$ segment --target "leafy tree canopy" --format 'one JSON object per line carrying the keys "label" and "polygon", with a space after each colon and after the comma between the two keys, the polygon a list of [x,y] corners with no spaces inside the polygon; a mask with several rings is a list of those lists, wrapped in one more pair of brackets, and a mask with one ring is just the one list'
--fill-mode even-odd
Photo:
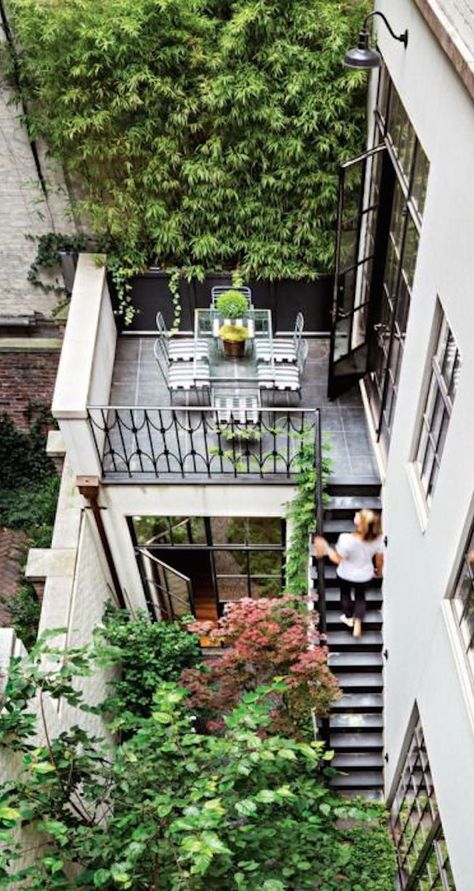
{"label": "leafy tree canopy", "polygon": [[213,0],[49,0],[11,0],[10,6],[20,49],[18,70],[32,136],[45,138],[52,154],[61,160],[79,188],[79,208],[96,235],[109,237],[111,248],[126,266],[138,268],[153,260],[164,266],[176,265],[198,276],[205,270],[240,267],[245,274],[269,279],[313,277],[331,267],[338,164],[362,148],[365,116],[365,74],[344,69],[341,59],[354,38],[368,3],[351,0]]}
{"label": "leafy tree canopy", "polygon": [[[84,702],[77,680],[94,671],[93,656],[89,649],[56,650],[43,639],[26,662],[14,662],[7,687],[7,707],[0,715],[0,742],[24,753],[20,777],[0,786],[0,886],[47,891],[51,889],[93,888],[174,891],[296,891],[392,891],[395,856],[378,806],[363,807],[342,801],[323,781],[331,756],[319,742],[310,744],[267,732],[269,725],[269,706],[276,688],[272,686],[249,693],[225,720],[225,734],[216,737],[198,735],[186,701],[186,691],[169,682],[161,683],[155,695],[150,717],[136,719],[135,733],[115,748],[81,730],[81,709],[95,712]],[[78,706],[78,724],[54,737],[49,731],[44,746],[30,740],[36,721],[29,702],[37,696],[37,713],[44,718],[43,699],[46,694]],[[24,828],[40,830],[43,840],[31,865],[21,863],[23,849],[14,833],[21,822]],[[347,821],[341,829],[341,820],[358,821],[359,830]],[[367,855],[361,860],[361,844]],[[60,667],[52,669],[54,658]]]}

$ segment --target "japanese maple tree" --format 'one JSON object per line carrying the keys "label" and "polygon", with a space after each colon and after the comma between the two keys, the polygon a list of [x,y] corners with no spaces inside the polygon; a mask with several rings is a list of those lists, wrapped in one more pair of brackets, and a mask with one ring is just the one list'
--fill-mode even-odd
{"label": "japanese maple tree", "polygon": [[190,705],[201,712],[210,731],[222,726],[223,716],[232,710],[244,694],[277,678],[283,682],[284,691],[272,693],[272,730],[287,732],[297,736],[305,735],[310,731],[312,710],[317,717],[327,717],[331,704],[340,696],[338,685],[327,664],[327,649],[311,641],[314,634],[308,614],[296,609],[293,596],[288,595],[274,599],[243,599],[229,606],[224,617],[220,619],[217,627],[209,627],[209,623],[194,624],[190,630],[206,633],[214,645],[223,647],[221,655],[200,668],[185,670],[180,680],[191,693]]}

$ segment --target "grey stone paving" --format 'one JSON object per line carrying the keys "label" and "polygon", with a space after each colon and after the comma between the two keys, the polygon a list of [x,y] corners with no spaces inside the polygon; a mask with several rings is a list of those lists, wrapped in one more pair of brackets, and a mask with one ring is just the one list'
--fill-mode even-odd
{"label": "grey stone paving", "polygon": [[[134,452],[130,467],[134,477],[138,473],[144,480],[154,478],[156,468],[160,473],[173,474],[173,460],[186,456],[186,469],[191,473],[202,471],[206,478],[204,467],[192,452],[203,454],[206,448],[213,448],[209,433],[216,429],[209,425],[205,438],[202,429],[194,434],[189,429],[189,417],[178,409],[199,405],[196,395],[178,394],[172,398],[178,424],[184,422],[177,437],[175,426],[167,436],[171,456],[165,453],[159,428],[167,425],[171,416],[169,410],[159,415],[157,407],[170,407],[169,393],[153,355],[154,337],[123,335],[118,340],[110,400],[111,406],[123,406],[135,410],[119,413],[125,422],[120,431],[114,428],[109,437],[109,451],[115,454],[108,461],[108,468],[116,476],[126,469],[119,459],[120,454]],[[309,412],[305,417],[305,423],[312,419],[311,411],[317,407],[321,409],[323,436],[330,444],[334,475],[342,479],[378,480],[379,476],[370,440],[358,386],[331,403],[326,396],[329,344],[326,339],[310,339],[300,402],[284,393],[276,394],[272,404],[276,410],[275,415],[265,412],[262,442],[244,444],[243,453],[254,455],[254,463],[271,448],[283,456],[277,469],[282,472],[291,456],[286,450],[286,431],[276,438],[269,431],[276,420],[282,427],[288,406]],[[150,415],[151,425],[147,425],[137,407],[147,407],[155,409]],[[219,469],[232,475],[236,457],[225,466]],[[229,452],[236,447],[235,441],[222,444]],[[294,415],[294,427],[301,425],[300,415]],[[218,460],[211,457],[214,476]],[[149,457],[151,449],[156,465],[152,467]],[[215,413],[208,416],[215,425]],[[209,399],[200,397],[203,406]]]}

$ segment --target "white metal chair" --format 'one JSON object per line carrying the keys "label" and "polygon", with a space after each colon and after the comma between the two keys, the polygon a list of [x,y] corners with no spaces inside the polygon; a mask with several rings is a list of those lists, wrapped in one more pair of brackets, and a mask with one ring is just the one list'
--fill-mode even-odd
{"label": "white metal chair", "polygon": [[211,288],[211,308],[214,310],[218,297],[222,294],[230,290],[240,292],[247,300],[249,309],[253,309],[251,288],[244,286],[235,287],[231,285],[227,285],[223,286],[215,286]]}
{"label": "white metal chair", "polygon": [[181,390],[188,392],[206,390],[210,400],[210,374],[209,365],[206,361],[198,362],[187,361],[171,363],[168,358],[163,337],[161,336],[156,339],[154,346],[154,355],[163,379],[169,390],[171,402],[174,391]]}
{"label": "white metal chair", "polygon": [[159,336],[162,338],[169,362],[176,362],[180,361],[189,362],[195,358],[198,360],[204,360],[209,358],[209,345],[207,339],[182,338],[178,337],[174,338],[170,337],[164,318],[160,310],[156,315],[156,325]]}
{"label": "white metal chair", "polygon": [[257,366],[257,372],[258,386],[260,391],[279,391],[296,392],[300,400],[301,398],[301,385],[300,372],[297,365],[279,366],[262,363]]}
{"label": "white metal chair", "polygon": [[272,340],[265,338],[257,338],[255,341],[255,351],[257,362],[296,363],[301,341],[302,343],[302,334],[304,327],[304,316],[300,311],[296,317],[294,330],[292,339],[284,338],[275,338]]}

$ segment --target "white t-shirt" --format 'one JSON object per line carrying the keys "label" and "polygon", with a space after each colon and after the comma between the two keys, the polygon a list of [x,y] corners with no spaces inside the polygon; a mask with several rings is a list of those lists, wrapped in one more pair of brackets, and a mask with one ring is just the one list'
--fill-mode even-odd
{"label": "white t-shirt", "polygon": [[337,554],[344,558],[342,562],[338,564],[336,572],[339,577],[346,580],[354,582],[366,582],[372,580],[374,568],[372,559],[376,554],[383,553],[383,548],[382,535],[371,541],[363,541],[351,533],[342,533],[339,537],[336,547]]}

